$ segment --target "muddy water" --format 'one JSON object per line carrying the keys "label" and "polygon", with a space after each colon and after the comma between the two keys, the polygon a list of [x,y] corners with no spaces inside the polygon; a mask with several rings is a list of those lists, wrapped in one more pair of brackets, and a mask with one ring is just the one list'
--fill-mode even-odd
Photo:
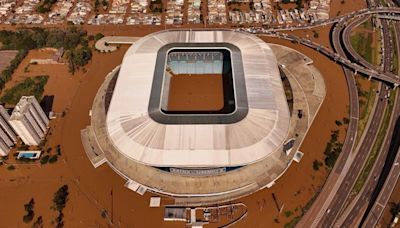
{"label": "muddy water", "polygon": [[[111,54],[105,54],[95,53],[92,61],[86,68],[86,72],[81,71],[75,76],[69,77],[66,66],[32,66],[29,73],[19,76],[14,80],[21,80],[24,75],[34,75],[41,73],[50,75],[49,83],[45,86],[45,94],[54,95],[54,110],[68,112],[64,118],[60,117],[51,123],[54,129],[48,144],[53,147],[58,144],[62,145],[63,157],[55,165],[47,165],[40,168],[36,166],[22,166],[13,171],[7,171],[4,167],[0,167],[2,193],[0,199],[4,205],[9,205],[5,212],[0,213],[1,222],[8,227],[22,227],[23,206],[31,197],[35,197],[37,204],[36,214],[44,215],[46,225],[55,217],[56,213],[50,210],[52,195],[61,184],[68,183],[71,189],[71,196],[64,213],[66,226],[81,227],[107,226],[107,220],[102,218],[100,214],[102,208],[107,209],[114,224],[124,227],[183,227],[183,223],[167,223],[162,221],[163,209],[148,208],[150,194],[146,193],[144,197],[138,195],[123,187],[124,181],[106,165],[94,169],[85,155],[81,144],[79,131],[89,124],[88,113],[94,97],[106,74],[116,66],[120,64],[126,47],[123,46],[119,51]],[[280,227],[300,213],[300,208],[306,204],[314,193],[323,183],[327,174],[323,167],[320,171],[313,171],[312,164],[315,159],[323,161],[323,152],[332,130],[338,129],[334,122],[348,116],[348,95],[342,69],[323,56],[307,48],[287,42],[278,40],[266,39],[267,41],[285,45],[292,47],[304,53],[314,60],[315,65],[321,72],[324,77],[327,88],[327,96],[301,148],[305,155],[300,164],[294,163],[283,177],[270,189],[266,189],[239,200],[247,204],[249,211],[248,217],[235,227]],[[271,193],[275,193],[279,205],[285,204],[283,211],[290,211],[295,213],[288,218],[283,214],[279,215]],[[170,199],[163,198],[163,204],[173,203]],[[343,139],[345,135],[344,129],[340,130],[340,138]],[[279,223],[273,220],[277,218]]]}
{"label": "muddy water", "polygon": [[223,89],[223,84],[222,75],[191,75],[181,74],[179,75],[172,76],[170,84],[170,90],[168,98],[168,111],[217,111],[223,108],[224,104]]}

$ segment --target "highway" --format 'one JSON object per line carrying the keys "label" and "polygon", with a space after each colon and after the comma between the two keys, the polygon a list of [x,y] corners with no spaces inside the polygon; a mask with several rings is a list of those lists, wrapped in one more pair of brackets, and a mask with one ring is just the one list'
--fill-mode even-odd
{"label": "highway", "polygon": [[310,40],[292,35],[276,32],[266,32],[258,35],[265,35],[282,39],[284,39],[304,45],[318,51],[319,52],[332,59],[336,62],[338,62],[357,72],[372,78],[398,86],[400,85],[400,78],[394,76],[390,73],[377,72],[376,70],[367,68],[360,65],[352,62],[345,57],[320,44],[314,42]]}
{"label": "highway", "polygon": [[[387,140],[385,147],[388,147],[388,155],[383,165],[382,163],[379,163],[382,168],[380,173],[381,177],[378,181],[378,186],[373,195],[369,205],[367,211],[364,215],[362,222],[362,227],[374,227],[378,222],[385,208],[399,178],[400,174],[400,169],[399,165],[400,161],[400,91],[397,91],[397,96],[392,118],[391,127],[389,130],[392,134],[390,146]],[[394,25],[395,35],[394,40],[392,36],[391,41],[396,40],[397,54],[400,54],[400,22],[395,20]],[[391,50],[394,51],[393,44]],[[394,4],[391,0],[390,4]],[[393,66],[393,63],[390,65]]]}
{"label": "highway", "polygon": [[[362,226],[364,228],[374,227],[377,223],[383,212],[393,191],[394,191],[396,184],[399,179],[400,173],[400,148],[397,141],[397,153],[385,182],[378,196],[366,218]],[[398,114],[397,117],[397,127],[400,128],[400,120]],[[400,113],[399,105],[397,105],[397,114]],[[400,137],[399,132],[397,132],[396,138],[399,139]],[[398,99],[400,99],[400,93],[398,93]]]}
{"label": "highway", "polygon": [[[373,227],[377,223],[386,204],[396,182],[387,183],[382,187],[383,184],[388,177],[385,173],[390,167],[387,167],[391,162],[390,158],[392,149],[391,144],[393,140],[392,137],[400,111],[400,105],[398,99],[399,94],[397,94],[396,103],[392,113],[391,114],[391,118],[384,141],[371,171],[366,181],[362,190],[346,210],[346,211],[335,225],[337,227],[353,227],[361,225],[365,227]],[[393,39],[388,20],[382,20],[376,19],[381,23],[380,30],[382,36],[383,70],[387,72],[392,70],[393,64],[393,52],[394,48],[393,43]],[[362,18],[345,28],[350,31],[364,21]],[[348,41],[350,36],[348,31],[346,31],[343,39]],[[391,175],[388,180],[398,178],[399,173]],[[386,192],[390,192],[389,197],[387,194],[377,196],[381,191]],[[398,45],[400,40],[396,39]],[[395,32],[399,32],[397,28]],[[384,205],[380,203],[384,201]]]}
{"label": "highway", "polygon": [[[346,49],[351,56],[355,61],[368,68],[378,71],[382,70],[376,66],[372,64],[359,55],[354,49],[351,43],[351,31],[355,28],[369,19],[370,19],[370,16],[363,16],[358,18],[343,25],[344,28],[342,36],[342,41]],[[382,20],[382,25],[380,30],[383,38],[381,44],[383,52],[383,70],[386,74],[395,79],[399,77],[399,76],[391,72],[392,68],[392,54],[391,50],[393,50],[393,46],[391,36],[391,32],[389,28],[389,24],[387,20]]]}
{"label": "highway", "polygon": [[[322,190],[319,194],[316,200],[308,211],[299,223],[297,227],[315,227],[320,220],[324,215],[332,201],[348,170],[353,160],[353,156],[350,156],[353,150],[357,134],[359,114],[359,107],[357,86],[352,72],[345,67],[343,67],[349,91],[349,117],[350,121],[341,153],[326,182]],[[345,54],[340,45],[340,42],[335,42],[334,48],[338,53],[343,55]],[[336,35],[334,39],[339,39],[340,36]],[[334,31],[335,33],[339,31]]]}
{"label": "highway", "polygon": [[[352,227],[358,225],[364,212],[367,208],[368,204],[371,200],[376,187],[379,175],[382,171],[385,159],[387,154],[388,154],[391,137],[394,127],[394,122],[391,122],[388,129],[383,145],[384,145],[377,157],[374,166],[365,182],[364,186],[362,190],[354,200],[348,207],[345,212],[335,225],[335,226],[340,227]],[[392,48],[385,48],[383,54],[383,70],[390,70],[392,65],[392,51],[391,53]],[[356,27],[369,17],[363,17],[365,18],[360,18],[354,21],[349,25],[345,29],[343,37],[344,41],[349,39],[349,31]],[[390,39],[390,34],[389,25],[386,21],[382,22],[387,25],[382,27],[382,35],[386,35],[389,39],[382,39],[383,43],[383,46],[392,46]],[[398,110],[394,109],[393,115],[395,115]],[[369,65],[370,63],[365,64]],[[382,99],[386,100],[385,98]]]}
{"label": "highway", "polygon": [[345,177],[340,186],[333,199],[331,204],[329,205],[327,213],[322,217],[318,225],[324,227],[328,227],[335,223],[336,219],[341,211],[348,197],[369,154],[374,144],[376,137],[378,131],[385,111],[386,105],[386,99],[382,99],[386,96],[387,92],[382,86],[380,91],[379,98],[376,108],[373,114],[372,121],[368,129],[364,139],[360,144],[360,146],[350,167],[347,171]]}
{"label": "highway", "polygon": [[[382,29],[381,31],[383,35],[382,44],[384,56],[382,57],[384,57],[383,62],[384,60],[384,72],[391,72],[393,67],[392,60],[393,62],[393,56],[392,51],[394,47],[393,46],[392,36],[388,20],[380,20],[382,25]],[[398,75],[395,76],[398,77]]]}
{"label": "highway", "polygon": [[[349,209],[350,213],[346,215],[343,223],[337,224],[339,228],[340,227],[353,227],[360,224],[362,222],[362,218],[365,212],[368,213],[367,209],[369,204],[374,203],[374,194],[380,191],[379,182],[384,182],[387,176],[381,175],[382,174],[385,163],[390,150],[390,146],[393,138],[392,138],[396,123],[397,118],[399,117],[400,109],[400,102],[397,95],[395,107],[392,112],[391,121],[388,128],[381,150],[379,152],[372,170],[371,171],[369,177],[365,182],[364,187],[355,200],[356,200]],[[396,183],[391,183],[394,185]]]}
{"label": "highway", "polygon": [[[350,96],[350,119],[356,121],[350,121],[348,130],[341,155],[330,174],[321,192],[310,209],[297,226],[302,227],[331,227],[337,220],[366,160],[374,144],[387,104],[388,91],[384,85],[381,86],[376,107],[372,112],[372,121],[365,132],[365,136],[359,144],[359,148],[354,150],[354,139],[357,133],[358,104],[357,90],[352,73],[348,68],[352,69],[357,73],[361,73],[375,79],[398,86],[400,81],[398,75],[391,73],[392,65],[392,55],[393,45],[388,22],[384,20],[380,29],[382,36],[383,66],[380,68],[371,64],[358,55],[351,45],[350,34],[353,29],[368,19],[374,10],[363,10],[350,14],[354,20],[344,20],[347,16],[331,20],[340,22],[335,26],[331,35],[332,39],[332,44],[336,52],[319,44],[306,39],[276,31],[291,29],[287,28],[272,30],[259,30],[255,32],[284,39],[307,46],[329,57],[343,66],[348,84]],[[391,120],[382,151],[379,155],[369,177],[367,178],[365,186],[352,205],[354,209],[342,216],[341,223],[336,226],[351,227],[359,223],[369,201],[370,209],[364,217],[368,216],[364,224],[376,224],[378,218],[369,214],[375,214],[384,209],[384,204],[379,206],[379,202],[386,200],[389,196],[378,198],[376,202],[372,199],[373,193],[383,189],[382,191],[393,191],[394,183],[377,188],[377,175],[381,174],[383,166],[390,143],[390,136],[394,128],[394,122]],[[389,10],[396,13],[400,12],[400,7]],[[317,25],[311,25],[295,29],[306,29]],[[386,177],[381,175],[379,181],[384,182]],[[396,106],[393,113],[400,112]],[[348,54],[355,62],[348,59]],[[393,175],[388,179],[397,177]],[[395,31],[400,34],[400,30]],[[396,169],[395,166],[389,168]],[[357,104],[353,105],[354,100]]]}
{"label": "highway", "polygon": [[370,69],[376,69],[374,70],[379,71],[383,70],[369,62],[362,57],[356,52],[351,43],[351,31],[352,31],[361,24],[370,19],[370,16],[366,16],[360,17],[354,20],[349,22],[346,24],[340,24],[341,28],[342,30],[343,28],[342,37],[342,41],[345,48],[353,60],[366,67]]}
{"label": "highway", "polygon": [[[347,151],[344,146],[341,156],[330,175],[322,191],[310,211],[304,216],[299,225],[299,227],[330,227],[335,221],[347,199],[362,168],[374,143],[386,105],[385,97],[388,93],[382,85],[380,92],[378,103],[372,117],[374,120],[368,128],[363,142],[360,142],[361,147],[357,150],[356,157],[352,160],[350,155],[351,151]],[[341,29],[340,25],[333,30],[332,37],[333,45],[337,52],[342,55],[345,55],[344,51],[341,47],[340,37]],[[345,69],[346,78],[352,77],[351,72]],[[349,126],[348,135],[355,135]],[[353,91],[358,92],[356,87]],[[352,92],[351,87],[348,91]],[[354,112],[358,113],[358,109]],[[354,131],[358,131],[356,127]],[[345,171],[342,169],[346,167]],[[345,144],[348,142],[346,139]],[[352,165],[349,167],[349,163]]]}

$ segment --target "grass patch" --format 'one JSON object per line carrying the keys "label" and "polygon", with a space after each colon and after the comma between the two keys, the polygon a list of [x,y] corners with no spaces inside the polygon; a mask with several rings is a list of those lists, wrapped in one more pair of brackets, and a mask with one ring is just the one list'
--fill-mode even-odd
{"label": "grass patch", "polygon": [[297,216],[295,217],[289,222],[284,225],[284,228],[294,228],[300,220],[301,220],[302,216]]}
{"label": "grass patch", "polygon": [[283,226],[286,228],[295,228],[297,224],[301,219],[305,213],[309,210],[316,199],[319,193],[319,190],[317,193],[316,191],[310,200],[309,200],[305,206],[301,208],[301,214],[297,216],[296,216],[290,221]]}
{"label": "grass patch", "polygon": [[293,215],[293,212],[291,211],[285,211],[284,213],[286,217],[289,217]]}
{"label": "grass patch", "polygon": [[372,30],[373,28],[373,24],[371,19],[369,20],[368,20],[362,23],[361,25],[364,29],[368,29]]}
{"label": "grass patch", "polygon": [[356,52],[366,60],[371,63],[372,63],[372,49],[371,45],[372,41],[372,34],[370,33],[362,33],[356,32],[351,35],[351,43]]}
{"label": "grass patch", "polygon": [[[358,122],[358,127],[356,140],[355,145],[357,145],[364,131],[371,113],[376,97],[376,90],[377,84],[375,81],[371,81],[371,85],[368,91],[361,92],[358,94],[363,96],[359,96],[359,108],[360,114]],[[358,91],[361,91],[361,88],[358,88]]]}
{"label": "grass patch", "polygon": [[331,138],[329,142],[328,142],[324,152],[325,157],[324,161],[326,166],[328,169],[332,169],[333,168],[335,163],[341,152],[343,144],[339,142],[338,143],[339,130],[336,130],[331,132]]}
{"label": "grass patch", "polygon": [[52,156],[48,159],[48,161],[51,165],[52,164],[58,161],[58,156],[56,155],[54,155]]}
{"label": "grass patch", "polygon": [[33,95],[39,102],[41,99],[44,91],[44,87],[47,83],[48,77],[47,75],[43,76],[37,76],[32,78],[28,78],[24,80],[24,81],[9,89],[5,91],[4,95],[0,98],[0,102],[9,104],[13,105],[17,104],[21,97],[22,96],[29,96]]}
{"label": "grass patch", "polygon": [[43,156],[40,160],[40,163],[43,165],[48,163],[50,156],[48,155]]}
{"label": "grass patch", "polygon": [[362,188],[365,182],[368,177],[371,170],[374,164],[378,154],[383,144],[386,133],[389,125],[392,112],[393,109],[396,93],[397,92],[392,90],[390,93],[389,103],[388,104],[384,114],[383,120],[378,132],[377,137],[375,141],[371,151],[365,164],[361,172],[356,181],[352,191],[353,193],[358,194]]}
{"label": "grass patch", "polygon": [[378,59],[380,47],[378,46],[374,48],[373,47],[373,39],[378,40],[380,33],[377,32],[373,30],[373,27],[372,20],[367,20],[358,27],[368,31],[360,31],[352,32],[350,41],[355,51],[366,60],[372,64],[376,65],[379,63]]}
{"label": "grass patch", "polygon": [[[395,74],[398,74],[399,72],[398,55],[399,54],[397,48],[397,42],[393,42],[393,68],[392,72]],[[397,37],[396,39],[396,34],[394,26],[395,26],[392,22],[391,24],[391,34],[394,41],[398,39],[400,39],[400,37]]]}

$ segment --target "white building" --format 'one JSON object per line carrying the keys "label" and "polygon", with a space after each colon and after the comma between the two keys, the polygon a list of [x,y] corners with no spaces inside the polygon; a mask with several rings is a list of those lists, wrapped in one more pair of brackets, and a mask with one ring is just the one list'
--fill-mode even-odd
{"label": "white building", "polygon": [[0,156],[7,156],[10,150],[11,146],[13,146],[16,142],[16,135],[9,124],[8,120],[9,122],[10,117],[6,110],[5,110],[3,106],[0,105]]}
{"label": "white building", "polygon": [[34,96],[23,96],[18,103],[13,111],[9,122],[15,131],[26,145],[38,145],[46,135],[48,128],[49,121],[47,117],[37,101]]}

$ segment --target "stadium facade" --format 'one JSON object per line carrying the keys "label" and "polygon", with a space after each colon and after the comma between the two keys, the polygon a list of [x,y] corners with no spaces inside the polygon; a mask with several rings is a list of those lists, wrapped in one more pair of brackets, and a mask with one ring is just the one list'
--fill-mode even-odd
{"label": "stadium facade", "polygon": [[[250,34],[228,30],[168,30],[148,35],[139,40],[128,49],[121,65],[109,74],[97,94],[92,108],[91,125],[82,131],[82,139],[85,150],[92,164],[96,167],[106,162],[119,174],[127,180],[127,187],[142,194],[147,190],[176,197],[189,198],[208,197],[215,201],[222,201],[245,195],[272,184],[288,167],[296,152],[291,149],[300,145],[296,140],[300,131],[296,131],[296,127],[302,120],[292,115],[289,108],[276,58],[269,45],[257,37]],[[303,131],[307,131],[310,122],[307,122]],[[189,86],[191,82],[196,84],[193,88]]]}

